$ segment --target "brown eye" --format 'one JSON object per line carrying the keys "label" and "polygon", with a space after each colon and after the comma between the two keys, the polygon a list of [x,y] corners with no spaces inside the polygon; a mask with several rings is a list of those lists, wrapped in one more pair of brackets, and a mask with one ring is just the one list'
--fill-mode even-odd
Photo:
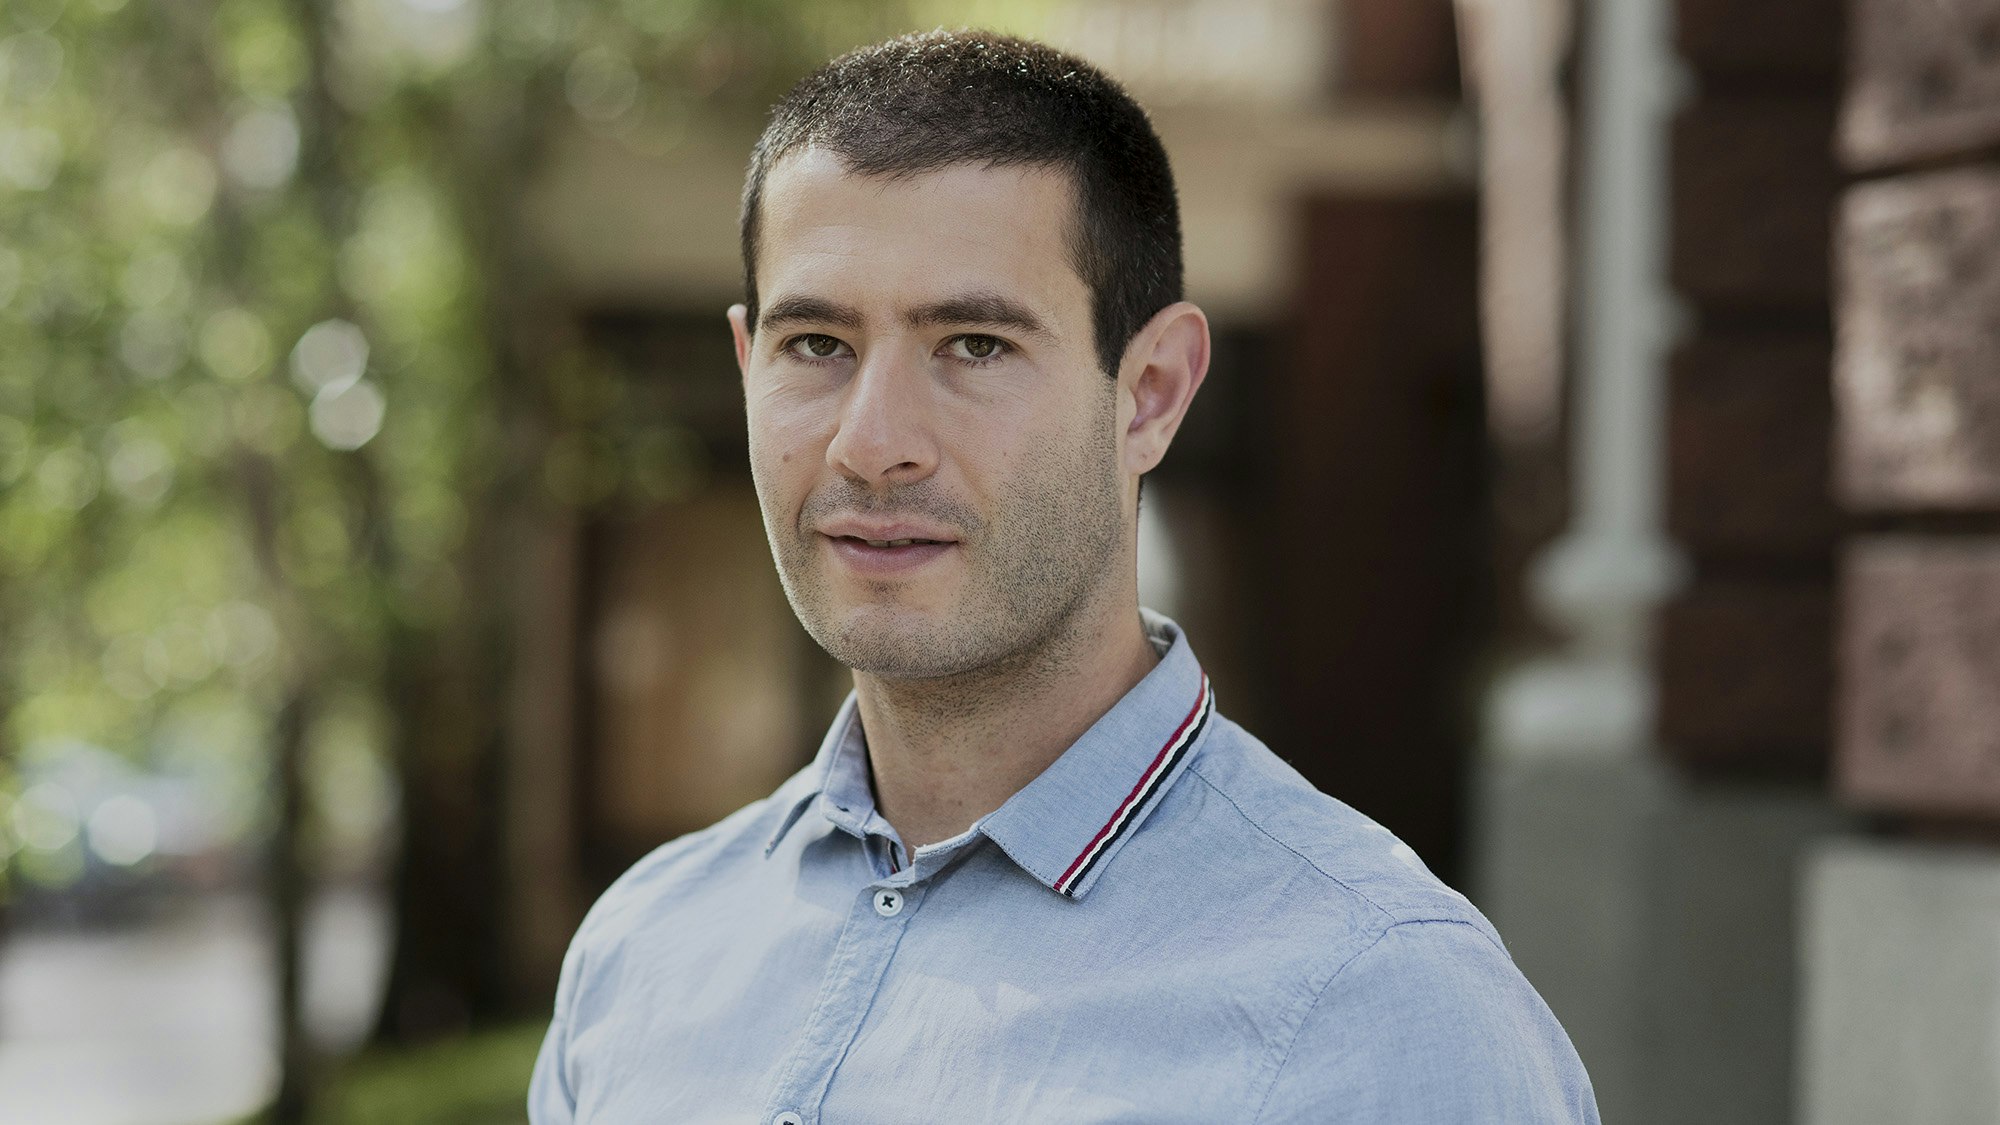
{"label": "brown eye", "polygon": [[801,341],[807,352],[817,358],[827,358],[833,356],[840,347],[840,343],[836,338],[821,334],[809,334],[802,337]]}
{"label": "brown eye", "polygon": [[1003,356],[1010,350],[1010,344],[994,335],[968,334],[952,337],[948,342],[949,353],[962,361],[983,361],[996,359]]}

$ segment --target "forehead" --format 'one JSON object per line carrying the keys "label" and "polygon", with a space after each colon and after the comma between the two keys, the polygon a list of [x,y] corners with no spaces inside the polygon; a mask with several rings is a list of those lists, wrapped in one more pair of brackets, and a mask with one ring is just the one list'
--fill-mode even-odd
{"label": "forehead", "polygon": [[873,313],[920,304],[959,292],[992,291],[1029,304],[1049,322],[1072,326],[1077,316],[1088,318],[1089,292],[1075,271],[1069,240],[1076,208],[1074,182],[1064,171],[1043,167],[957,164],[915,175],[865,175],[850,171],[833,153],[810,147],[781,159],[767,175],[760,205],[757,272],[760,298],[766,305],[784,296],[808,295],[835,299]]}

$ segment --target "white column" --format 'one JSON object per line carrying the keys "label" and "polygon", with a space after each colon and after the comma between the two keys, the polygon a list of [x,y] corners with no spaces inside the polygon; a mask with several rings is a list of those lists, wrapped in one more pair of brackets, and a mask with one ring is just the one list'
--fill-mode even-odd
{"label": "white column", "polygon": [[1665,366],[1680,315],[1666,278],[1668,125],[1681,85],[1666,0],[1597,0],[1583,19],[1581,108],[1575,147],[1579,158],[1577,257],[1574,275],[1576,354],[1571,474],[1575,511],[1572,524],[1533,567],[1531,595],[1548,620],[1566,630],[1568,642],[1559,652],[1524,663],[1501,678],[1490,697],[1486,737],[1488,752],[1505,757],[1643,754],[1651,739],[1655,693],[1649,651],[1651,617],[1685,569],[1662,530]]}

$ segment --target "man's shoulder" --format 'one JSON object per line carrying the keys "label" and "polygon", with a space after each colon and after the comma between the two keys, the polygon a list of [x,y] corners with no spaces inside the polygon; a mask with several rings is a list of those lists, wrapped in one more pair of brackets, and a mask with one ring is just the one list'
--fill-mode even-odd
{"label": "man's shoulder", "polygon": [[1318,789],[1256,737],[1219,715],[1214,737],[1190,765],[1191,780],[1219,798],[1218,813],[1233,820],[1258,861],[1292,868],[1323,893],[1307,899],[1346,914],[1355,929],[1376,934],[1400,923],[1432,921],[1466,922],[1499,941],[1485,917],[1462,895],[1434,876],[1415,851],[1379,822]]}
{"label": "man's shoulder", "polygon": [[760,858],[781,822],[810,791],[809,767],[790,778],[769,796],[752,802],[709,827],[680,836],[653,849],[624,872],[599,896],[577,931],[575,942],[580,945],[618,941],[622,936],[666,914],[696,888],[714,884],[717,875]]}

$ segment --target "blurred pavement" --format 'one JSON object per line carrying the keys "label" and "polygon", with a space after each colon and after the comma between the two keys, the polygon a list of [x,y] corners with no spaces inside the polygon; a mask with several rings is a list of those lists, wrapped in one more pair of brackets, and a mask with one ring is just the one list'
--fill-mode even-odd
{"label": "blurred pavement", "polygon": [[[254,1111],[267,1096],[276,1077],[274,981],[267,926],[257,901],[247,896],[210,896],[183,903],[173,914],[145,925],[115,930],[18,932],[0,943],[0,1113],[8,1125],[187,1125],[218,1122]],[[349,1048],[365,1033],[379,995],[388,921],[378,895],[344,888],[319,895],[308,918],[307,1019],[316,1040],[327,1049]]]}

